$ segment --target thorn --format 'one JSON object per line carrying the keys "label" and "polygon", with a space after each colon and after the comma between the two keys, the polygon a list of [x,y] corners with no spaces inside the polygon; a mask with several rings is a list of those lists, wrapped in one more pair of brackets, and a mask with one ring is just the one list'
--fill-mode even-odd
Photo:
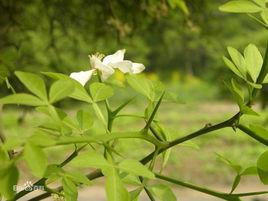
{"label": "thorn", "polygon": [[207,123],[206,125],[205,123],[204,129],[211,127],[213,125],[211,123]]}
{"label": "thorn", "polygon": [[237,130],[236,127],[237,129],[236,125],[238,124],[234,123],[232,125],[232,129],[236,132]]}

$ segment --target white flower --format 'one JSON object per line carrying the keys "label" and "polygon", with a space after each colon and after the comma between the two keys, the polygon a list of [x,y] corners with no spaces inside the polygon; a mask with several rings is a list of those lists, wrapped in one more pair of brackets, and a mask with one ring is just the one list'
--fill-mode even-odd
{"label": "white flower", "polygon": [[116,68],[120,70],[121,72],[125,73],[136,74],[142,72],[145,68],[144,64],[138,63],[134,63],[128,60],[124,60],[125,49],[124,49],[116,51],[114,54],[104,57],[102,61],[99,55],[91,55],[89,56],[92,69],[93,70],[86,71],[74,72],[70,74],[70,77],[74,79],[80,83],[84,86],[91,78],[96,69],[100,71],[101,73],[101,78],[102,80],[106,80],[114,73]]}
{"label": "white flower", "polygon": [[123,50],[118,50],[118,51],[111,55],[109,55],[103,58],[103,61],[101,61],[101,59],[96,56],[90,56],[90,60],[92,68],[94,68],[100,70],[102,80],[106,80],[107,79],[115,72],[114,69],[118,68],[121,72],[126,73],[136,74],[142,72],[145,68],[143,64],[137,63],[132,63],[132,62],[128,60],[124,60],[125,49],[121,49]]}
{"label": "white flower", "polygon": [[79,82],[80,84],[84,86],[92,76],[93,72],[94,74],[95,69],[91,69],[93,70],[86,71],[74,72],[70,74],[70,77],[75,80]]}
{"label": "white flower", "polygon": [[137,74],[142,72],[145,68],[145,66],[143,64],[139,63],[132,63],[132,69],[131,69],[133,74]]}
{"label": "white flower", "polygon": [[97,56],[93,55],[89,57],[91,58],[90,59],[91,67],[94,69],[98,69],[101,73],[101,79],[104,80],[108,79],[111,75],[115,72],[113,68],[109,66],[104,64]]}

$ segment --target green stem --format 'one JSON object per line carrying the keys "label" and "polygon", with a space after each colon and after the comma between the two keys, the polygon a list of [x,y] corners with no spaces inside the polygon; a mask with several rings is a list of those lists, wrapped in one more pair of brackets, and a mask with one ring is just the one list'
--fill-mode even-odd
{"label": "green stem", "polygon": [[167,146],[164,142],[159,141],[153,137],[149,135],[144,135],[143,133],[139,132],[122,132],[118,133],[112,133],[111,135],[107,136],[108,135],[89,136],[69,137],[65,137],[62,139],[60,139],[54,144],[51,146],[60,145],[65,145],[77,143],[103,143],[118,139],[129,138],[135,138],[142,139],[151,143],[160,148]]}
{"label": "green stem", "polygon": [[[182,143],[184,142],[211,132],[214,131],[227,127],[231,127],[234,126],[234,125],[240,117],[241,115],[242,114],[238,113],[226,121],[223,122],[215,125],[214,126],[206,127],[190,134],[180,138],[174,140],[170,142],[166,145],[159,149],[157,154],[159,154],[172,147]],[[103,176],[102,171],[98,169],[88,174],[87,177],[91,180],[96,179]],[[155,151],[154,151],[139,161],[143,164],[147,164],[150,160],[151,161],[155,155]],[[50,194],[48,193],[46,193],[41,195],[38,197],[45,198],[50,196]],[[151,136],[140,135],[146,138]],[[151,137],[151,138],[155,140],[155,138]],[[23,196],[19,196],[18,198],[22,197]]]}
{"label": "green stem", "polygon": [[178,185],[191,189],[197,191],[220,198],[226,200],[230,200],[229,196],[230,197],[234,197],[234,196],[230,194],[230,195],[220,192],[216,191],[206,188],[198,186],[182,181],[161,175],[162,174],[155,173],[155,177],[162,180]]}
{"label": "green stem", "polygon": [[257,195],[268,194],[268,191],[261,191],[257,192],[253,192],[243,193],[232,194],[237,196],[240,197],[244,197]]}
{"label": "green stem", "polygon": [[[208,127],[201,129],[198,131],[192,133],[184,137],[176,139],[175,140],[170,142],[166,145],[160,149],[158,150],[158,154],[159,154],[170,148],[186,141],[203,135],[222,128],[227,127],[232,127],[235,122],[239,119],[240,115],[240,113],[238,113],[228,120],[221,123],[217,124],[213,126]],[[88,179],[93,180],[103,176],[103,175],[100,169],[98,169],[92,172],[87,175]],[[143,164],[146,164],[153,159],[154,155],[155,155],[155,151],[154,151],[139,161]],[[43,199],[49,197],[50,195],[49,193],[45,193],[41,195],[36,197],[37,198],[39,197]],[[145,138],[145,135],[141,135],[144,136]]]}
{"label": "green stem", "polygon": [[248,14],[249,18],[250,17],[257,22],[266,29],[268,29],[267,25],[259,19],[253,15],[252,14]]}
{"label": "green stem", "polygon": [[144,187],[144,189],[147,195],[151,201],[156,201],[152,194],[147,187]]}
{"label": "green stem", "polygon": [[249,196],[253,194],[231,194],[220,192],[206,188],[202,187],[192,184],[182,181],[161,175],[162,174],[155,173],[155,177],[162,180],[178,185],[191,189],[197,191],[210,195],[216,197],[226,200],[231,201],[238,200],[238,197],[242,195],[243,196]]}
{"label": "green stem", "polygon": [[107,131],[107,124],[105,120],[104,115],[103,116],[102,112],[97,103],[92,103],[92,106],[97,116],[101,121],[104,126],[107,133],[110,133],[108,129]]}
{"label": "green stem", "polygon": [[231,118],[221,123],[214,125],[206,127],[184,137],[180,138],[174,140],[169,143],[169,148],[186,141],[190,140],[199,136],[207,134],[213,131],[215,131],[224,128],[229,127],[233,127],[236,123],[237,121],[240,117],[240,113],[238,113]]}
{"label": "green stem", "polygon": [[239,124],[240,125],[236,125],[238,126],[236,127],[245,133],[259,142],[267,146],[268,146],[268,140],[261,137],[251,130],[250,129],[243,125]]}

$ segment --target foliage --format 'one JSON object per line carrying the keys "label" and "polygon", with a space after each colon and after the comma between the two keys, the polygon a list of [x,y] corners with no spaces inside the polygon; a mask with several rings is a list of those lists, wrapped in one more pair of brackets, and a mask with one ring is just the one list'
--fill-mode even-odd
{"label": "foliage", "polygon": [[[20,86],[13,74],[15,70],[35,72],[42,71],[54,71],[68,74],[76,69],[86,69],[88,65],[84,58],[90,53],[100,51],[106,53],[123,47],[127,49],[131,57],[146,64],[148,71],[160,71],[161,78],[167,78],[170,70],[177,70],[183,73],[205,78],[209,81],[219,80],[221,87],[223,63],[220,59],[225,45],[234,45],[238,48],[243,47],[248,42],[245,37],[237,37],[241,34],[256,36],[249,42],[256,43],[262,50],[266,35],[264,31],[256,28],[251,21],[247,21],[243,16],[237,16],[235,19],[229,15],[220,14],[214,10],[223,1],[197,0],[187,0],[185,4],[180,0],[172,0],[162,1],[156,0],[132,2],[117,0],[110,0],[105,3],[99,0],[89,1],[79,0],[75,2],[49,1],[12,1],[2,0],[0,4],[0,10],[3,15],[1,22],[0,65],[0,70],[10,74],[10,81],[13,86]],[[217,34],[217,40],[213,39]],[[224,29],[221,28],[224,23]]]}
{"label": "foliage", "polygon": [[[74,78],[61,73],[43,72],[45,78],[37,74],[19,71],[14,72],[20,81],[29,92],[25,93],[16,93],[0,98],[0,105],[10,104],[32,106],[38,112],[47,115],[49,121],[39,126],[25,138],[5,140],[5,136],[1,133],[0,159],[1,161],[0,174],[2,178],[0,182],[0,194],[8,200],[16,200],[31,192],[26,189],[17,193],[12,190],[18,181],[20,171],[18,165],[19,161],[25,161],[32,174],[39,179],[34,185],[43,186],[45,193],[35,198],[37,200],[55,194],[69,201],[77,200],[78,194],[78,188],[82,185],[90,185],[94,179],[104,176],[107,199],[111,201],[118,201],[137,200],[143,189],[151,200],[160,199],[176,200],[171,188],[164,182],[160,184],[160,180],[201,192],[227,201],[239,201],[243,197],[268,193],[267,191],[259,192],[234,193],[242,177],[248,175],[258,175],[263,183],[267,184],[267,176],[268,172],[267,165],[268,155],[266,151],[259,158],[255,166],[244,167],[237,162],[233,162],[219,155],[220,159],[233,169],[236,173],[230,193],[220,192],[163,175],[162,170],[168,162],[171,149],[175,146],[212,132],[226,128],[238,129],[263,145],[268,146],[268,131],[260,125],[254,125],[246,126],[238,120],[244,115],[260,115],[251,108],[259,89],[267,82],[268,64],[268,46],[263,57],[255,45],[251,44],[245,48],[244,55],[234,48],[228,47],[230,58],[224,57],[224,61],[234,74],[235,78],[226,83],[240,110],[230,118],[215,125],[208,124],[203,128],[187,135],[171,140],[169,135],[165,128],[157,118],[158,110],[163,101],[174,101],[172,93],[166,90],[164,85],[160,82],[147,79],[141,75],[135,75],[141,72],[135,70],[140,64],[124,60],[124,51],[121,50],[104,58],[99,54],[90,57],[91,71],[81,71],[78,76]],[[144,120],[143,128],[137,129],[129,128],[125,131],[113,131],[114,120],[120,117],[121,113],[131,100],[117,104],[114,108],[110,105],[110,101],[113,97],[116,79],[113,75],[115,71],[121,71],[126,76],[127,84],[138,93],[146,98],[147,107],[143,110],[144,115],[126,114],[123,118],[134,117]],[[266,23],[262,14],[266,9],[264,0],[252,1],[235,0],[226,3],[220,9],[228,12],[259,13],[261,18],[253,16],[255,20],[266,28]],[[148,146],[153,147],[153,151],[140,160],[122,155],[117,149],[117,142],[126,139],[137,139],[146,142]],[[63,100],[71,98],[84,103],[93,110],[95,114],[91,114],[89,110],[78,110],[74,117],[57,107],[55,103]],[[57,146],[72,146],[75,151],[61,163],[50,163],[46,150]],[[102,127],[98,132],[94,132],[91,128],[95,123]],[[129,193],[127,177],[134,186],[134,190]],[[60,187],[54,189],[52,183],[61,183]],[[81,169],[92,171],[87,174],[77,171]],[[106,115],[100,105],[103,101],[105,105]],[[248,89],[247,93],[240,89],[242,85]],[[169,1],[172,7],[177,5],[174,1]],[[162,163],[161,168],[156,167],[157,162]],[[16,155],[13,150],[20,150]],[[48,77],[54,80],[48,81]],[[158,183],[153,185],[152,181]]]}

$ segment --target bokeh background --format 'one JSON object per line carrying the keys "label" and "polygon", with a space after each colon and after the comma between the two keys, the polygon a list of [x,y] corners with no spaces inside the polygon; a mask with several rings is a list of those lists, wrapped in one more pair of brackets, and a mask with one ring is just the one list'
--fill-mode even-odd
{"label": "bokeh background", "polygon": [[[21,91],[25,90],[12,73],[16,70],[36,72],[49,71],[69,74],[74,71],[86,70],[90,68],[88,55],[98,52],[106,54],[110,54],[119,49],[127,49],[126,57],[136,62],[144,63],[146,67],[145,73],[148,78],[162,81],[180,97],[180,104],[170,103],[164,103],[159,112],[159,118],[170,132],[171,139],[181,136],[201,128],[208,123],[214,123],[224,120],[233,114],[237,109],[223,82],[232,77],[231,72],[223,65],[222,56],[227,54],[226,49],[229,45],[241,50],[250,43],[256,44],[262,53],[267,42],[267,31],[258,25],[246,15],[237,15],[222,13],[217,9],[226,0],[128,0],[0,0],[0,70],[2,74],[8,75],[9,81],[16,91]],[[166,171],[169,175],[222,190],[227,190],[232,183],[234,172],[220,161],[215,153],[219,153],[232,160],[245,165],[254,165],[258,157],[266,148],[240,133],[236,133],[230,129],[225,129],[173,149],[170,161]],[[33,131],[33,126],[48,121],[32,111],[15,106],[1,111],[1,130],[9,137],[23,137]],[[262,103],[256,104],[257,110],[263,114],[263,118],[251,117],[245,117],[241,121],[250,122],[256,122],[263,125],[267,124],[267,111],[260,106],[265,104],[265,88],[264,86]],[[121,151],[136,150],[132,157],[143,155],[149,151],[145,145],[133,141],[128,145],[124,144],[120,145]],[[250,177],[242,180],[243,186],[240,191],[251,191],[265,189],[255,177]],[[104,193],[102,189],[94,186],[93,190],[85,190],[80,200],[87,200],[89,195],[94,196],[94,200],[103,200]],[[138,128],[144,123],[130,118],[115,123],[117,130],[131,127]],[[180,189],[176,193],[185,200],[215,200]],[[145,108],[143,101],[135,101],[127,108],[127,112],[136,113],[140,112],[137,108]],[[0,96],[12,93],[7,87],[3,75],[0,79]],[[63,103],[58,106],[66,107],[70,114],[80,106],[70,100],[67,105]],[[56,153],[68,152],[68,149],[52,150],[55,162],[61,160],[61,155]],[[125,95],[126,91],[112,100],[115,103],[133,95],[132,93]],[[22,182],[30,178],[34,181],[34,177],[25,173],[22,178]],[[27,173],[27,167],[22,163],[22,167]],[[268,200],[263,197],[259,200]],[[118,80],[123,76],[118,75]]]}
{"label": "bokeh background", "polygon": [[266,42],[267,31],[258,26],[254,21],[245,15],[233,15],[222,13],[217,9],[225,0],[186,0],[140,0],[133,1],[113,0],[93,0],[89,1],[81,0],[72,1],[68,0],[22,0],[18,1],[12,0],[0,0],[0,17],[0,70],[11,73],[15,70],[24,70],[36,72],[43,71],[63,72],[68,74],[74,71],[85,70],[89,68],[88,55],[97,52],[108,54],[124,47],[127,51],[126,57],[145,64],[147,73],[152,75],[155,79],[183,81],[193,78],[201,79],[206,83],[214,83],[208,88],[223,87],[222,81],[227,77],[229,73],[221,58],[226,52],[226,46],[230,45],[241,50],[249,43],[255,43],[262,50]]}

